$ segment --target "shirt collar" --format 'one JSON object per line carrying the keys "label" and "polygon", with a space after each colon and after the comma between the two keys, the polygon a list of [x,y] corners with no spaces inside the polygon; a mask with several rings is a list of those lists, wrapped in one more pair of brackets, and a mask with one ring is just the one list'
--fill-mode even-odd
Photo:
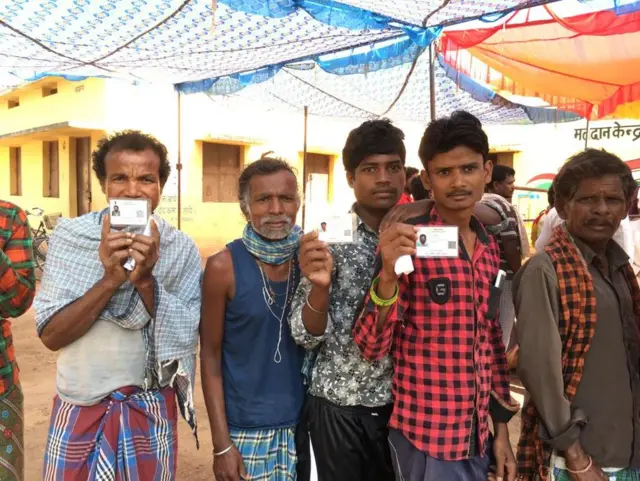
{"label": "shirt collar", "polygon": [[[608,243],[606,249],[606,255],[610,265],[615,269],[617,269],[627,264],[629,260],[629,257],[622,247],[617,244],[612,238]],[[576,237],[572,236],[573,240],[583,256],[587,264],[592,264],[597,254],[584,242]]]}
{"label": "shirt collar", "polygon": [[357,203],[353,203],[348,213],[357,215],[356,216],[357,222],[357,231],[359,232],[363,230],[364,230],[376,236],[376,238],[379,234],[375,231],[364,222],[357,213],[355,208]]}
{"label": "shirt collar", "polygon": [[[484,245],[488,245],[490,241],[489,236],[486,231],[482,223],[472,214],[470,221],[470,227],[476,235],[478,240]],[[430,212],[429,219],[429,224],[434,225],[446,225],[439,213],[434,205]]]}

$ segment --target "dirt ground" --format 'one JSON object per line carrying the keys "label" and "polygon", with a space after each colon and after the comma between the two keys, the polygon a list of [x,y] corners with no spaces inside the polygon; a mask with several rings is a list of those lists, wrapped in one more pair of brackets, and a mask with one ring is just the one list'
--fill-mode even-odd
{"label": "dirt ground", "polygon": [[[55,390],[56,354],[47,350],[36,335],[34,313],[31,309],[28,313],[13,322],[13,334],[20,371],[20,375],[25,397],[25,481],[37,481],[41,479],[43,455],[46,441],[53,397]],[[199,428],[200,451],[198,451],[189,428],[182,420],[179,425],[178,481],[209,481],[213,479],[211,468],[211,457],[212,447],[208,421],[198,377],[196,385],[195,399]],[[520,421],[517,417],[510,423],[511,439],[515,444],[520,428]],[[523,391],[514,386],[514,393],[517,397]]]}

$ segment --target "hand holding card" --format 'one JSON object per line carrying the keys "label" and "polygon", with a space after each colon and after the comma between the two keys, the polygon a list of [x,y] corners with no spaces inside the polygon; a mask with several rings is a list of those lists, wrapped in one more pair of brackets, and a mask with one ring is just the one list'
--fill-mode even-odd
{"label": "hand holding card", "polygon": [[326,243],[319,239],[319,232],[314,231],[306,234],[300,239],[299,264],[303,275],[315,286],[322,288],[326,288],[330,286],[333,266],[333,259]]}

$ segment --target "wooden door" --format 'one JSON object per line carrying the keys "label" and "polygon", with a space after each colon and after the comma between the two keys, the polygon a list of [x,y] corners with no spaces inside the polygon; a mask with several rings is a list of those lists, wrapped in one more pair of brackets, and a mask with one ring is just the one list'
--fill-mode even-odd
{"label": "wooden door", "polygon": [[75,144],[76,182],[77,202],[77,215],[81,216],[91,211],[91,141],[90,137],[74,138]]}
{"label": "wooden door", "polygon": [[319,206],[328,204],[329,198],[329,182],[330,156],[321,154],[308,153],[305,168],[306,180],[304,188],[306,202]]}

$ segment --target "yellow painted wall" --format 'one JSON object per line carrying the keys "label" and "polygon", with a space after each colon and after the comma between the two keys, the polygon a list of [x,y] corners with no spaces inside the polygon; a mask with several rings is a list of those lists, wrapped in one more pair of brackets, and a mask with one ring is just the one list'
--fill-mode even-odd
{"label": "yellow painted wall", "polygon": [[[6,175],[0,175],[0,198],[10,201],[26,209],[40,206],[47,214],[60,213],[66,217],[76,215],[77,204],[75,164],[70,157],[70,137],[66,136],[50,137],[50,140],[58,140],[59,150],[59,197],[44,197],[43,148],[43,141],[35,139],[22,140],[16,146],[21,147],[22,169],[22,193],[19,197],[10,195],[9,156],[10,148],[6,146],[0,146],[0,172],[7,173]],[[96,178],[92,177],[92,184],[93,208],[98,209],[107,205]],[[92,150],[95,146],[101,134],[92,134]]]}
{"label": "yellow painted wall", "polygon": [[[9,200],[27,209],[40,206],[47,213],[60,213],[64,216],[77,215],[77,205],[75,163],[72,156],[71,136],[85,137],[91,136],[93,150],[102,133],[92,130],[100,125],[105,114],[105,81],[101,79],[88,79],[78,82],[71,82],[61,79],[46,79],[31,84],[0,97],[0,136],[35,129],[34,133],[0,139],[0,198]],[[43,184],[44,180],[43,163],[43,142],[58,140],[59,150],[59,197],[44,197]],[[11,196],[9,185],[9,147],[20,147],[22,162],[22,196]],[[92,182],[92,193],[95,208],[106,205],[95,178]],[[42,87],[56,83],[58,94],[42,97]],[[7,108],[8,100],[19,98],[20,106],[11,109]],[[63,127],[41,130],[42,127],[66,123],[73,127]]]}
{"label": "yellow painted wall", "polygon": [[[72,82],[61,79],[44,79],[0,97],[0,135],[68,121],[75,124],[86,126],[95,126],[100,124],[105,116],[104,93],[105,83],[104,79],[90,78],[79,82]],[[57,94],[42,98],[42,86],[55,82],[59,90]],[[7,106],[9,99],[19,97],[20,105],[9,110]]]}

